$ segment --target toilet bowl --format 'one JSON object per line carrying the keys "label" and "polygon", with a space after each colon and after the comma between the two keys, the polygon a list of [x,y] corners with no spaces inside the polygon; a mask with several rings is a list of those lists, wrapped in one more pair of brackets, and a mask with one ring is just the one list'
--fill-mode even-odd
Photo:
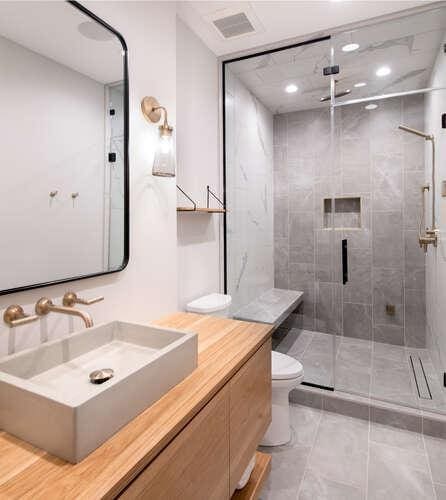
{"label": "toilet bowl", "polygon": [[272,420],[268,429],[261,442],[261,446],[276,446],[285,444],[289,442],[291,437],[289,395],[290,391],[297,387],[303,380],[304,374],[302,364],[294,358],[278,352],[272,351]]}
{"label": "toilet bowl", "polygon": [[[290,418],[289,395],[290,391],[298,386],[303,380],[303,367],[301,363],[293,358],[284,354],[274,351],[271,353],[272,359],[272,421],[267,431],[260,444],[264,446],[276,446],[284,444],[290,441],[291,437]],[[196,299],[190,302],[186,306],[186,311],[207,315],[211,315],[223,317],[230,317],[230,308],[232,300],[230,295],[214,293]]]}

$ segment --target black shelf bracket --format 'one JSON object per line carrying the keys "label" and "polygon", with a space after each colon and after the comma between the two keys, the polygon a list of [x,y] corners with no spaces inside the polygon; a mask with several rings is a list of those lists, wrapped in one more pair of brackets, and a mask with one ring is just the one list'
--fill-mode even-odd
{"label": "black shelf bracket", "polygon": [[207,187],[207,207],[209,210],[210,206],[210,196],[211,196],[220,204],[222,208],[225,208],[224,204],[210,188],[209,184]]}
{"label": "black shelf bracket", "polygon": [[193,206],[193,210],[196,210],[197,208],[197,206],[194,200],[178,185],[176,185],[177,189],[191,202]]}

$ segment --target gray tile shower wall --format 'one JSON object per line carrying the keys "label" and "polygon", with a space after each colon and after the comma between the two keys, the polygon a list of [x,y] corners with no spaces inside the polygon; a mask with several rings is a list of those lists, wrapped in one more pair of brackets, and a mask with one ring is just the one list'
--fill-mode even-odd
{"label": "gray tile shower wall", "polygon": [[[317,109],[274,116],[274,213],[275,287],[296,289],[305,291],[305,300],[298,312],[289,322],[296,326],[323,332],[342,333],[347,336],[412,347],[426,346],[425,321],[425,258],[417,242],[417,228],[421,207],[420,188],[424,181],[424,140],[396,129],[400,123],[419,129],[424,129],[424,96],[411,96],[380,101],[377,109],[369,111],[361,104],[336,108],[332,143],[330,137],[330,118],[328,109]],[[339,197],[361,197],[360,229],[349,214],[334,214],[336,230],[324,229],[324,198]],[[341,238],[347,238],[349,251],[349,283],[341,286]],[[386,310],[387,305],[395,306],[393,315]],[[344,228],[338,227],[341,215]]]}

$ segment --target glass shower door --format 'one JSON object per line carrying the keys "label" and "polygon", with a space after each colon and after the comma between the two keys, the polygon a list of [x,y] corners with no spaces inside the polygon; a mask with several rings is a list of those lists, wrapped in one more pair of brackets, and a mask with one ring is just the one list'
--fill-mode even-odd
{"label": "glass shower door", "polygon": [[[297,290],[303,290],[305,294],[302,306],[302,334],[307,344],[301,358],[304,369],[304,384],[330,389],[334,387],[337,338],[341,327],[341,303],[338,260],[340,240],[339,234],[334,231],[335,218],[334,201],[337,190],[338,177],[335,151],[336,145],[336,130],[331,102],[335,75],[323,75],[333,64],[331,40],[319,44],[318,62],[313,69],[313,99],[307,99],[307,109],[288,116],[288,151],[290,155],[290,137],[299,136],[299,141],[296,148],[291,150],[292,160],[288,157],[289,165],[296,178],[290,182],[290,274],[291,278],[290,287]],[[308,233],[310,237],[305,247],[301,249],[303,235]],[[294,181],[298,188],[292,189]],[[302,210],[303,205],[308,212]]]}
{"label": "glass shower door", "polygon": [[[432,108],[432,100],[436,95],[441,103],[442,90],[432,90],[441,81],[434,78],[445,73],[438,67],[444,56],[443,48],[446,11],[443,7],[373,24],[336,35],[332,40],[335,62],[339,65],[333,111],[337,141],[335,160],[338,164],[340,188],[336,200],[334,214],[340,237],[348,242],[349,280],[341,289],[342,301],[341,335],[336,358],[335,389],[416,408],[442,409],[446,408],[442,378],[443,369],[437,370],[435,359],[439,350],[426,324],[426,309],[433,294],[429,293],[429,267],[437,252],[430,246],[425,254],[417,242],[422,206],[421,189],[426,184],[431,184],[432,151],[429,136],[440,137],[440,107]],[[433,201],[429,191],[425,196],[427,208]],[[429,208],[425,224],[431,225]]]}

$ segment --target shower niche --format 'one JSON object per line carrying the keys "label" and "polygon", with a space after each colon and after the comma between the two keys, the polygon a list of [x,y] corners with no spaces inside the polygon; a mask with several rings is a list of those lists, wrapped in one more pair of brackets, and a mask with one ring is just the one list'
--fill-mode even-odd
{"label": "shower niche", "polygon": [[323,201],[323,225],[324,229],[330,229],[334,228],[335,230],[350,229],[361,229],[361,197],[340,197],[338,198],[325,198]]}

